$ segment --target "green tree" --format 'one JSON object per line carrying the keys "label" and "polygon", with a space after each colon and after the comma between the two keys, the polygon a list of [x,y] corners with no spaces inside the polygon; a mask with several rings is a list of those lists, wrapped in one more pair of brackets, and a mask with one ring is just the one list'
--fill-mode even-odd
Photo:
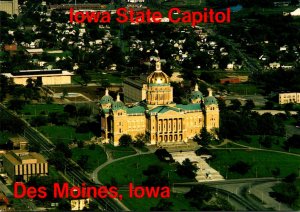
{"label": "green tree", "polygon": [[177,175],[188,177],[186,178],[194,179],[196,175],[196,173],[198,169],[199,168],[195,165],[187,158],[188,159],[185,159],[182,163],[182,165],[180,164],[177,165],[177,170],[175,171],[179,174]]}
{"label": "green tree", "polygon": [[293,173],[292,173],[288,175],[283,179],[283,182],[290,183],[294,183],[295,182],[297,178],[297,174]]}
{"label": "green tree", "polygon": [[247,163],[242,161],[239,161],[235,163],[230,166],[228,170],[231,172],[235,172],[240,174],[243,175],[244,175],[250,170],[251,166]]}
{"label": "green tree", "polygon": [[60,142],[56,144],[55,151],[62,152],[67,158],[71,158],[72,156],[72,152],[70,148],[69,148],[67,144]]}
{"label": "green tree", "polygon": [[125,134],[124,134],[120,137],[119,141],[119,145],[122,146],[128,146],[132,143],[132,139],[131,135]]}
{"label": "green tree", "polygon": [[241,102],[237,99],[235,99],[231,100],[231,102],[230,109],[235,110],[239,110],[241,106]]}
{"label": "green tree", "polygon": [[22,110],[25,105],[26,102],[24,100],[16,99],[12,99],[10,100],[9,100],[8,104],[8,108],[12,110],[18,111]]}
{"label": "green tree", "polygon": [[206,128],[205,127],[201,129],[200,135],[196,135],[194,138],[195,141],[200,145],[206,147],[209,145],[212,139],[212,135],[208,132]]}
{"label": "green tree", "polygon": [[3,75],[0,75],[0,102],[1,102],[5,99],[6,95],[8,92],[9,86],[9,82],[7,77]]}
{"label": "green tree", "polygon": [[133,140],[133,145],[136,147],[140,148],[144,147],[147,139],[146,138],[145,134],[139,134],[137,135],[136,136],[134,142]]}
{"label": "green tree", "polygon": [[87,161],[88,163],[89,156],[84,154],[85,155],[81,155],[79,159],[77,161],[78,165],[83,168],[84,167],[88,166],[87,165]]}
{"label": "green tree", "polygon": [[153,207],[150,208],[150,211],[172,211],[173,204],[172,202],[165,199],[161,199],[157,205]]}
{"label": "green tree", "polygon": [[54,152],[54,153],[50,155],[48,160],[50,164],[55,166],[57,170],[64,171],[66,167],[66,159],[64,153],[60,151],[58,151]]}
{"label": "green tree", "polygon": [[265,109],[273,109],[274,105],[275,104],[271,101],[267,101],[265,104]]}
{"label": "green tree", "polygon": [[31,126],[37,127],[46,125],[48,122],[48,118],[44,116],[40,115],[41,116],[36,116],[31,118],[30,122]]}
{"label": "green tree", "polygon": [[208,202],[213,196],[211,189],[206,185],[201,184],[201,185],[196,186],[192,187],[190,191],[185,194],[185,198],[189,199],[192,206],[196,207],[197,209],[201,210],[202,208],[205,204],[205,202]]}
{"label": "green tree", "polygon": [[295,134],[293,135],[285,141],[284,145],[286,149],[292,148],[296,148],[299,149],[300,147],[300,135]]}
{"label": "green tree", "polygon": [[71,116],[69,117],[73,117],[76,116],[77,112],[76,106],[75,105],[67,104],[66,106],[65,104],[64,111],[65,112],[67,113]]}
{"label": "green tree", "polygon": [[58,206],[58,209],[64,211],[70,211],[71,209],[71,205],[69,200],[65,199],[61,199]]}
{"label": "green tree", "polygon": [[260,142],[260,144],[266,148],[271,148],[272,146],[273,138],[271,136],[267,136],[263,138],[262,138]]}
{"label": "green tree", "polygon": [[92,112],[91,107],[87,105],[82,105],[84,106],[80,106],[77,111],[78,116],[81,117],[88,117],[90,116]]}
{"label": "green tree", "polygon": [[298,200],[299,196],[299,190],[295,184],[283,182],[283,183],[278,184],[276,185],[272,188],[274,192],[270,192],[270,196],[275,198],[277,201],[285,203],[289,205],[292,205]]}
{"label": "green tree", "polygon": [[280,175],[280,168],[277,167],[271,171],[272,175],[275,177],[279,177]]}
{"label": "green tree", "polygon": [[253,100],[247,100],[243,108],[245,109],[243,110],[250,111],[255,108],[255,104],[254,104]]}

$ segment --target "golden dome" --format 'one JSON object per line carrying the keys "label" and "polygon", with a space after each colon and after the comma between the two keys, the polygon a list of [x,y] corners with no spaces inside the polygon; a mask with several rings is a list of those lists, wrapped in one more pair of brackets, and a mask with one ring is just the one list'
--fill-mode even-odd
{"label": "golden dome", "polygon": [[169,83],[169,78],[167,74],[166,74],[161,70],[161,66],[159,61],[157,61],[156,64],[156,70],[149,75],[147,79],[147,82],[151,84],[164,84]]}

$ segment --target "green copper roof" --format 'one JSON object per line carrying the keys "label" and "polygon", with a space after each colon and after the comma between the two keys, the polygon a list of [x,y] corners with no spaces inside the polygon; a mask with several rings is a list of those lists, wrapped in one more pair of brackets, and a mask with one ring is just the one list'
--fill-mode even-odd
{"label": "green copper roof", "polygon": [[166,106],[159,106],[149,111],[151,113],[164,113],[172,110],[173,111],[179,112],[180,110],[177,108]]}
{"label": "green copper roof", "polygon": [[113,102],[112,105],[112,110],[117,110],[121,109],[126,110],[126,107],[122,101],[115,101],[117,102]]}
{"label": "green copper roof", "polygon": [[100,101],[101,104],[105,104],[112,103],[113,102],[113,98],[111,96],[107,95],[106,95],[102,97]]}
{"label": "green copper roof", "polygon": [[217,99],[213,96],[209,96],[205,98],[204,103],[206,105],[214,104],[218,104],[218,103]]}
{"label": "green copper roof", "polygon": [[199,91],[192,91],[191,95],[191,99],[199,99],[203,98],[203,94]]}
{"label": "green copper roof", "polygon": [[191,110],[201,110],[201,106],[198,102],[198,104],[189,104],[185,105],[181,104],[177,104],[176,107],[181,109],[184,110],[188,111]]}
{"label": "green copper roof", "polygon": [[135,107],[127,108],[126,107],[127,114],[130,114],[143,113],[145,112],[145,108],[141,106],[133,106]]}

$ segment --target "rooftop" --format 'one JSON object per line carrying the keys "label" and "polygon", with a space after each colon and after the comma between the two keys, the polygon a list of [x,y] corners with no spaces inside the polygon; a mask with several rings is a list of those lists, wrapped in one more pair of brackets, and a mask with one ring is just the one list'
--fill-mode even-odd
{"label": "rooftop", "polygon": [[47,70],[49,69],[45,69],[43,70],[20,70],[19,72],[11,73],[1,73],[1,75],[3,75],[9,78],[27,77],[42,76],[69,76],[73,75],[71,72],[67,71],[63,71],[60,69],[55,69]]}
{"label": "rooftop", "polygon": [[133,106],[135,107],[131,107],[126,109],[128,115],[129,114],[133,114],[144,113],[145,112],[145,108],[142,106]]}
{"label": "rooftop", "polygon": [[8,159],[12,164],[16,165],[32,163],[47,163],[46,159],[40,154],[35,152],[29,152],[25,150],[13,150],[9,152],[5,154],[4,153],[4,157]]}

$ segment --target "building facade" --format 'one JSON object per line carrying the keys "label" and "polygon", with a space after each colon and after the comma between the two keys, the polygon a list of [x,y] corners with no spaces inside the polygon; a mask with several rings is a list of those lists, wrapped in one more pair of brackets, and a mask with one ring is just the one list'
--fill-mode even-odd
{"label": "building facade", "polygon": [[196,85],[194,90],[191,94],[190,104],[175,104],[173,101],[173,87],[170,85],[169,78],[161,69],[160,62],[156,62],[156,70],[147,77],[147,85],[134,89],[140,89],[142,101],[136,103],[132,106],[127,106],[120,100],[120,96],[114,101],[107,89],[105,94],[100,101],[101,124],[102,138],[105,143],[111,143],[118,147],[120,137],[124,134],[130,134],[133,138],[139,134],[144,134],[152,145],[159,145],[165,143],[186,142],[200,132],[203,127],[212,132],[219,127],[219,110],[217,100],[212,94],[212,90],[209,90],[209,95],[205,98]]}
{"label": "building facade", "polygon": [[37,153],[33,152],[29,152],[25,150],[13,150],[3,155],[3,166],[9,177],[14,181],[23,181],[27,182],[30,178],[32,176],[44,176],[48,175],[48,163],[45,158],[41,155]]}
{"label": "building facade", "polygon": [[279,96],[279,104],[297,103],[299,104],[300,102],[300,93],[280,93]]}
{"label": "building facade", "polygon": [[7,0],[1,0],[0,3],[0,11],[3,11],[11,15],[15,15],[14,14],[18,15],[19,13],[18,4],[18,0],[9,0],[11,1]]}
{"label": "building facade", "polygon": [[18,72],[14,73],[3,73],[1,74],[12,80],[15,84],[26,85],[27,85],[27,80],[30,79],[37,80],[35,79],[40,79],[43,85],[56,85],[67,84],[71,84],[71,78],[73,74],[68,71],[64,71],[59,69],[54,69],[50,70],[46,69],[47,70],[22,70]]}

